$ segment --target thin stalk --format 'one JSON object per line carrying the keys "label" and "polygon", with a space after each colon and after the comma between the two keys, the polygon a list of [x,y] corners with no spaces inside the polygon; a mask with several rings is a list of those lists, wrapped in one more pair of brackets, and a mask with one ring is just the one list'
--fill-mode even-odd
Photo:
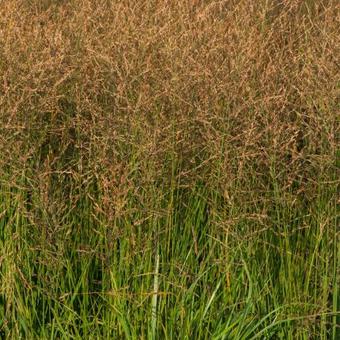
{"label": "thin stalk", "polygon": [[152,320],[151,324],[152,330],[152,340],[156,339],[156,335],[157,317],[157,308],[159,285],[159,246],[158,241],[157,239],[156,253],[155,260],[154,281],[153,291],[152,306]]}

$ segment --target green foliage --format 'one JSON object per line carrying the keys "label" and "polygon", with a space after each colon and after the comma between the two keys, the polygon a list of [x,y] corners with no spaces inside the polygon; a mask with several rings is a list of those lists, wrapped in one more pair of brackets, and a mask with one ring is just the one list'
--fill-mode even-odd
{"label": "green foliage", "polygon": [[[30,205],[27,206],[27,180],[23,175],[16,190],[3,183],[1,189],[1,305],[0,314],[2,335],[9,338],[76,339],[122,338],[217,339],[236,339],[309,338],[310,334],[320,334],[324,338],[336,338],[335,322],[338,309],[338,249],[334,199],[335,187],[320,184],[318,196],[303,209],[296,208],[286,200],[273,179],[271,192],[266,193],[270,200],[263,206],[228,206],[222,203],[223,198],[202,183],[189,188],[180,188],[174,177],[171,186],[160,188],[160,192],[145,192],[138,198],[140,204],[148,202],[150,211],[145,219],[143,206],[133,210],[137,203],[133,194],[128,195],[126,205],[131,207],[132,215],[109,220],[95,211],[103,196],[94,185],[69,193],[79,197],[74,205],[66,204],[58,222],[53,220],[57,216],[41,206],[36,189],[30,188]],[[158,281],[156,307],[152,304],[155,274]],[[158,274],[153,270],[159,255]],[[268,215],[259,216],[265,208]]]}

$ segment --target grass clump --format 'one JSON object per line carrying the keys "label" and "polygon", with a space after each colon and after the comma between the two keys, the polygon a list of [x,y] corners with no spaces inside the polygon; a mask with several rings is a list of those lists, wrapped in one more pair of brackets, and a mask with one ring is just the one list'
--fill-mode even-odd
{"label": "grass clump", "polygon": [[4,0],[0,11],[0,338],[14,339],[339,339],[339,276],[340,252],[337,219],[339,153],[338,149],[339,71],[338,5],[336,1],[158,1],[33,1]]}

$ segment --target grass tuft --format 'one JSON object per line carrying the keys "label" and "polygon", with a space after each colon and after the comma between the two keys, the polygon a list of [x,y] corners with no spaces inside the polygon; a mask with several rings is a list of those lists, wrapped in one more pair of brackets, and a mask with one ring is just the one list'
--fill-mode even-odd
{"label": "grass tuft", "polygon": [[0,8],[0,339],[340,339],[340,250],[338,221],[339,133],[339,6],[336,0],[180,1],[2,0]]}

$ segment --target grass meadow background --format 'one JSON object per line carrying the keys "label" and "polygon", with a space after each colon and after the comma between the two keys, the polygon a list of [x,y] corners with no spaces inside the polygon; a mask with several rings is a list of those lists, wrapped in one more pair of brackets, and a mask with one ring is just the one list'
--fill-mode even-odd
{"label": "grass meadow background", "polygon": [[185,0],[181,1],[141,0],[0,0],[0,339],[13,339],[340,339],[340,252],[337,216],[339,173],[339,116],[340,88],[339,65],[339,3],[334,0],[237,0]]}

